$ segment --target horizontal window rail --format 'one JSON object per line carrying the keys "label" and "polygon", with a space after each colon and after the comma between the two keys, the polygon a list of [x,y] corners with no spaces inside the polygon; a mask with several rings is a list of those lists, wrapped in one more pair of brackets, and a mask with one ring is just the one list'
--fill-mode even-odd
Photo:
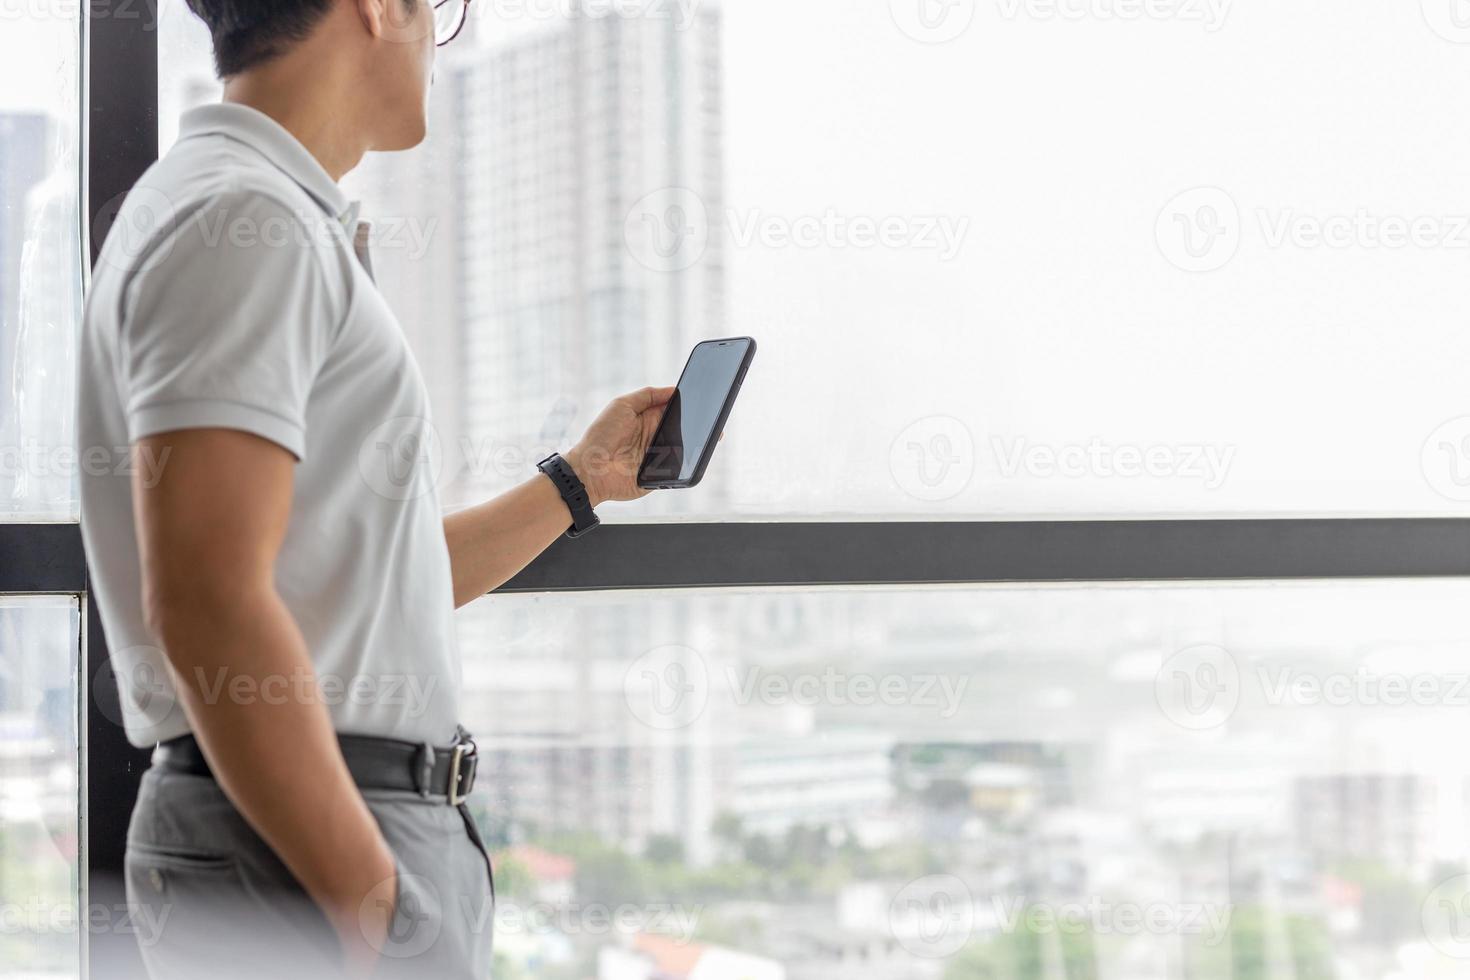
{"label": "horizontal window rail", "polygon": [[[577,541],[562,539],[501,590],[509,593],[780,586],[791,587],[1010,583],[1470,576],[1470,519],[1290,519],[994,522],[692,523],[608,525]],[[0,593],[81,593],[88,589],[79,527],[73,524],[0,524]]]}
{"label": "horizontal window rail", "polygon": [[[1404,519],[1295,520],[1255,520],[1026,522],[758,523],[611,525],[575,542],[563,538],[505,587],[504,592],[580,591],[720,587],[962,584],[967,583],[1444,576],[1470,576],[1470,520]],[[129,745],[118,725],[115,685],[103,682],[110,673],[106,640],[95,603],[87,601],[83,696],[79,706],[85,785],[82,819],[83,903],[119,903],[125,899],[121,876],[128,820],[148,754]],[[72,524],[0,525],[0,593],[87,593],[87,572],[79,526]],[[85,962],[108,964],[110,976],[143,976],[131,936],[84,936]]]}
{"label": "horizontal window rail", "polygon": [[[1341,579],[1353,577],[1470,576],[1470,519],[1431,519],[1251,520],[1083,520],[1079,522],[673,523],[669,525],[608,525],[577,541],[561,540],[504,587],[503,592],[588,592],[631,589],[755,588],[760,586],[939,585],[996,582],[1110,582],[1227,579]],[[0,525],[0,593],[37,594],[87,591],[87,569],[77,525]]]}
{"label": "horizontal window rail", "polygon": [[502,590],[506,592],[579,591],[721,587],[956,584],[1460,576],[1470,575],[1470,519],[1241,519],[1000,522],[756,523],[608,525],[577,541],[562,539]]}
{"label": "horizontal window rail", "polygon": [[75,524],[0,524],[0,594],[74,594],[86,591],[86,570],[79,527]]}

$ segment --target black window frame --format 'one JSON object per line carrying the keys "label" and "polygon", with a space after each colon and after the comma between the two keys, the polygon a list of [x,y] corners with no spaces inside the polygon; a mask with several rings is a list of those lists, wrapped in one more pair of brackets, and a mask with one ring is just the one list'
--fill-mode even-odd
{"label": "black window frame", "polygon": [[[722,588],[957,585],[1443,577],[1470,577],[1470,518],[1347,518],[1133,519],[1066,521],[846,521],[617,524],[579,541],[561,540],[500,591],[507,594]],[[116,723],[117,705],[100,706],[97,699],[115,695],[115,685],[92,683],[109,676],[106,640],[90,592],[80,526],[75,523],[0,523],[0,596],[72,595],[83,606],[83,666],[78,709],[82,772],[80,825],[82,906],[123,901],[121,879],[128,818],[149,753],[131,746]],[[92,262],[126,191],[156,158],[158,138],[157,0],[90,0],[82,29],[82,238]],[[93,960],[107,963],[109,977],[138,966],[131,936],[83,933],[83,976]]]}

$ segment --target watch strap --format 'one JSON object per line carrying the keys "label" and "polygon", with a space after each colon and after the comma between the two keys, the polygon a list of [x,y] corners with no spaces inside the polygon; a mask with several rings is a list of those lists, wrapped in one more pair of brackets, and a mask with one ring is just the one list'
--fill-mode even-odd
{"label": "watch strap", "polygon": [[538,464],[538,469],[552,480],[572,515],[573,523],[566,533],[568,537],[577,538],[598,526],[600,521],[592,506],[584,484],[564,458],[559,454],[553,454]]}

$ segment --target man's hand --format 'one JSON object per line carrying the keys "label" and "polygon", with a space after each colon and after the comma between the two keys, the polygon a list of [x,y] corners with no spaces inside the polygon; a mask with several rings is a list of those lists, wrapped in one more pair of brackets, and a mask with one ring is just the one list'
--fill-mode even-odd
{"label": "man's hand", "polygon": [[630,501],[646,496],[650,491],[637,487],[637,474],[666,406],[673,396],[676,389],[648,387],[615,399],[594,421],[578,444],[563,457],[586,486],[593,508],[606,501]]}
{"label": "man's hand", "polygon": [[[461,606],[502,586],[567,531],[570,514],[554,482],[538,473],[523,484],[490,501],[449,515],[445,520],[446,543],[451,557],[456,606]],[[593,423],[581,441],[563,456],[586,487],[591,504],[638,499],[648,493],[637,486],[636,477],[649,445],[675,388],[647,388],[615,399]]]}

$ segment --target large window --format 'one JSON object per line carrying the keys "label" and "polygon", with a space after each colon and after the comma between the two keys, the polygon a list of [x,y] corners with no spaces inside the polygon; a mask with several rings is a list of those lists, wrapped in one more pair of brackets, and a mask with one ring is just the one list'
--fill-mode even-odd
{"label": "large window", "polygon": [[[460,614],[466,717],[486,756],[473,806],[498,855],[497,978],[629,978],[1424,977],[1462,975],[1470,952],[1470,773],[1466,766],[1470,482],[1469,317],[1470,198],[1464,192],[1466,19],[1452,0],[1399,4],[1206,0],[883,0],[868,4],[693,0],[473,2],[465,35],[440,54],[427,144],[367,161],[347,182],[374,223],[375,270],[431,386],[446,506],[475,501],[525,478],[543,453],[567,445],[612,394],[673,379],[695,340],[750,333],[761,351],[705,485],[607,510],[616,527],[551,554],[511,589],[625,588],[644,591],[491,595]],[[72,380],[86,241],[190,107],[219,97],[204,31],[182,2],[0,3],[0,945],[0,975],[73,976],[131,950],[136,928],[114,886],[140,757],[124,743],[78,538]],[[851,538],[855,572],[808,547],[830,531]],[[985,541],[984,571],[955,556]],[[1029,585],[1061,577],[1131,582]]]}
{"label": "large window", "polygon": [[75,334],[80,312],[81,276],[79,129],[79,6],[44,2],[0,7],[0,220],[0,520],[75,520],[77,511],[74,393]]}
{"label": "large window", "polygon": [[[471,5],[469,32],[440,54],[431,141],[417,151],[371,160],[350,183],[379,222],[378,267],[433,386],[451,499],[465,500],[524,476],[544,447],[566,444],[611,393],[674,378],[695,339],[750,333],[763,345],[706,488],[612,511],[628,521],[679,512],[707,517],[1345,514],[1463,514],[1470,501],[1470,414],[1460,370],[1470,354],[1470,296],[1462,287],[1470,224],[1463,177],[1470,133],[1460,124],[1465,49],[1447,0],[1403,4],[1034,2],[825,4],[535,0]],[[163,109],[210,93],[206,36],[164,17]]]}
{"label": "large window", "polygon": [[[1463,392],[1470,202],[1461,188],[1470,135],[1459,124],[1466,33],[1441,4],[1095,3],[475,2],[466,34],[439,54],[429,142],[414,151],[370,158],[346,183],[376,223],[375,267],[431,385],[450,507],[521,481],[544,452],[566,445],[610,395],[672,379],[696,339],[750,333],[762,348],[705,485],[608,511],[614,521],[749,520],[750,548],[800,558],[768,520],[1462,516],[1470,504],[1470,404]],[[467,717],[488,759],[474,808],[499,854],[498,977],[1252,977],[1451,975],[1462,966],[1470,855],[1463,617],[1468,579],[917,588],[800,588],[490,596],[460,614]],[[216,96],[204,31],[176,1],[160,14],[160,145],[172,144],[176,112]],[[1048,578],[1069,567],[1054,538],[1021,527],[1005,548],[1047,554]],[[637,566],[644,536],[588,547],[610,568]],[[710,582],[725,555],[684,559],[669,585]],[[1177,576],[1177,553],[1159,549],[1154,575]],[[1283,568],[1323,540],[1294,535]],[[1240,540],[1223,528],[1212,539],[1238,560]],[[894,564],[924,563],[899,541]]]}
{"label": "large window", "polygon": [[[79,744],[77,700],[80,683],[80,615],[76,598],[11,598],[0,596],[0,757],[0,923],[0,976],[33,978],[76,976],[79,968],[82,928],[88,923],[79,912]],[[123,910],[106,909],[110,923],[96,922],[97,928],[127,928],[131,923]]]}
{"label": "large window", "polygon": [[80,127],[80,6],[45,2],[37,4],[0,4],[0,976],[22,978],[75,977],[81,972],[85,918],[81,907],[80,782],[81,599],[79,595],[9,595],[33,589],[83,591],[79,566],[64,585],[51,581],[62,549],[52,549],[56,527],[77,520],[77,455],[74,445],[75,352],[82,283]]}
{"label": "large window", "polygon": [[502,851],[498,945],[505,977],[646,977],[671,960],[704,966],[666,975],[750,977],[1164,977],[1241,978],[1460,975],[1469,842],[1470,767],[1461,748],[1470,732],[1470,628],[1458,612],[1470,598],[1470,581],[977,589],[783,591],[491,598],[483,627],[466,635],[466,707],[492,765],[475,802]]}

